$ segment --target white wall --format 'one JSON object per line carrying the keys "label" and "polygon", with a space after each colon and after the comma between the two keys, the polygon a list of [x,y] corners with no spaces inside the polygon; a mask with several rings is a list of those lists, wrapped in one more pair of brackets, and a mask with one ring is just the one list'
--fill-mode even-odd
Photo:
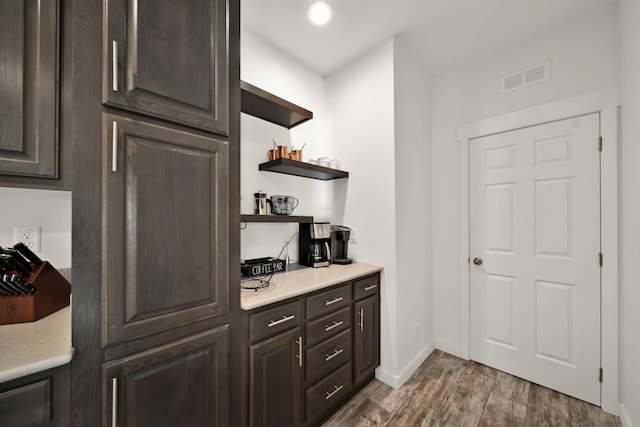
{"label": "white wall", "polygon": [[[258,165],[267,161],[267,150],[273,147],[272,138],[280,144],[300,148],[306,143],[303,152],[303,160],[325,156],[335,158],[325,110],[325,83],[323,78],[281,51],[261,39],[243,26],[241,37],[241,79],[314,112],[313,119],[290,130],[245,114],[241,114],[241,212],[245,214],[253,213],[253,193],[262,190],[269,195],[293,195],[301,202],[293,214],[300,215],[312,215],[318,220],[330,220],[334,210],[334,183],[267,172],[258,172]],[[284,244],[298,229],[297,224],[262,224],[250,223],[241,233],[241,259],[269,256],[277,256]],[[292,260],[297,260],[297,237],[287,251]]]}
{"label": "white wall", "polygon": [[350,178],[339,183],[335,219],[357,229],[358,243],[350,245],[350,252],[356,260],[383,265],[381,321],[381,366],[377,373],[380,379],[395,387],[400,387],[433,349],[430,226],[430,97],[428,73],[399,40],[392,38],[327,78],[327,96],[336,151],[350,173]]}
{"label": "white wall", "polygon": [[[434,315],[436,347],[454,354],[460,354],[460,328],[459,239],[459,155],[455,129],[463,124],[615,85],[618,81],[618,57],[617,16],[615,4],[593,14],[562,26],[536,40],[436,77],[432,81],[432,204]],[[542,63],[550,61],[551,80],[503,95],[499,94],[499,83],[502,76]]]}
{"label": "white wall", "polygon": [[430,77],[421,64],[398,38],[394,38],[394,90],[395,168],[396,243],[397,291],[396,299],[397,321],[397,344],[398,350],[396,374],[404,382],[434,348],[432,301],[433,297],[431,276],[432,270],[431,231],[431,126]]}
{"label": "white wall", "polygon": [[327,78],[327,96],[337,154],[350,174],[349,178],[338,183],[335,220],[358,230],[358,244],[350,244],[350,254],[355,260],[383,266],[381,293],[381,366],[378,373],[389,383],[395,376],[398,356],[397,331],[396,233],[394,137],[393,41],[389,40]]}
{"label": "white wall", "polygon": [[41,226],[41,251],[38,255],[41,259],[49,261],[55,268],[71,268],[71,193],[63,191],[37,190],[0,187],[0,246],[12,246],[16,243],[13,233],[13,227]]}
{"label": "white wall", "polygon": [[637,187],[640,182],[640,119],[640,32],[640,3],[636,0],[621,0],[620,5],[620,41],[621,65],[622,119],[620,157],[620,280],[620,315],[621,325],[620,380],[621,418],[625,427],[640,426],[640,366],[638,362],[640,355],[640,340],[637,335],[640,328],[640,274],[637,265],[640,258],[640,194]]}

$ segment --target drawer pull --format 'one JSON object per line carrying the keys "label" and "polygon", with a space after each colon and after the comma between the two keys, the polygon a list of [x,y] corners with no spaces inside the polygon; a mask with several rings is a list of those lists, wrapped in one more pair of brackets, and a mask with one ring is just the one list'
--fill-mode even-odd
{"label": "drawer pull", "polygon": [[325,302],[325,306],[329,306],[338,302],[342,301],[345,298],[343,297],[337,297],[330,300],[326,300]]}
{"label": "drawer pull", "polygon": [[341,385],[339,386],[334,386],[334,390],[330,392],[324,392],[326,393],[325,400],[327,400],[331,398],[337,393],[345,386]]}
{"label": "drawer pull", "polygon": [[112,40],[112,89],[114,92],[118,92],[118,45],[116,40]]}
{"label": "drawer pull", "polygon": [[331,325],[325,325],[325,332],[327,332],[331,330],[344,324],[344,322],[342,321],[333,321],[335,322]]}
{"label": "drawer pull", "polygon": [[343,353],[344,349],[339,349],[341,350],[333,350],[335,351],[331,354],[330,355],[328,354],[325,355],[325,361],[328,361],[332,359],[342,353]]}
{"label": "drawer pull", "polygon": [[303,340],[301,336],[300,336],[298,340],[297,339],[296,344],[298,344],[298,355],[296,355],[296,359],[297,357],[299,361],[299,367],[302,367],[303,365]]}
{"label": "drawer pull", "polygon": [[115,377],[113,378],[112,379],[112,427],[117,427],[117,378]]}
{"label": "drawer pull", "polygon": [[364,291],[369,291],[373,289],[377,288],[377,286],[379,285],[375,284],[373,285],[372,285],[364,287]]}
{"label": "drawer pull", "polygon": [[117,159],[118,151],[118,124],[115,120],[112,123],[112,172],[117,172],[117,167],[118,163]]}
{"label": "drawer pull", "polygon": [[295,318],[295,315],[292,315],[288,316],[283,316],[279,321],[278,319],[277,321],[271,320],[268,325],[269,328],[286,322],[291,320]]}

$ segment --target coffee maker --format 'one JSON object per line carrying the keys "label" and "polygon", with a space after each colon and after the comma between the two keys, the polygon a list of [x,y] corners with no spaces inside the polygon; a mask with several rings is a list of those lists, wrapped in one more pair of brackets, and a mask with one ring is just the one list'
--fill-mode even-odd
{"label": "coffee maker", "polygon": [[331,264],[350,264],[354,261],[347,256],[351,229],[349,227],[338,225],[331,225]]}
{"label": "coffee maker", "polygon": [[298,263],[310,267],[322,267],[329,266],[331,261],[331,252],[330,248],[331,234],[331,226],[329,222],[320,222],[316,223],[299,223],[299,254]]}

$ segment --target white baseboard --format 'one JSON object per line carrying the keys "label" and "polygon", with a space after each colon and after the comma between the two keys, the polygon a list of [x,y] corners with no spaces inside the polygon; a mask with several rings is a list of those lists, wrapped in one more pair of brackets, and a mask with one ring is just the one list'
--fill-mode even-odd
{"label": "white baseboard", "polygon": [[440,341],[436,341],[435,346],[435,348],[451,355],[462,358],[459,345],[455,345],[448,343]]}
{"label": "white baseboard", "polygon": [[620,415],[619,415],[623,426],[626,427],[636,427],[632,423],[624,405],[620,403]]}
{"label": "white baseboard", "polygon": [[403,370],[399,375],[394,375],[387,371],[380,369],[376,370],[376,378],[381,381],[397,390],[402,387],[409,378],[435,349],[435,344],[432,340]]}

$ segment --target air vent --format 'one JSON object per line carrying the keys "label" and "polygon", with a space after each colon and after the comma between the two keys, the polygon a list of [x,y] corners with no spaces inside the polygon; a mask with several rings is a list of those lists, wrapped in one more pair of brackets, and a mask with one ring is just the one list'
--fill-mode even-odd
{"label": "air vent", "polygon": [[506,93],[548,80],[550,77],[550,67],[548,62],[528,69],[517,72],[503,77],[501,81],[501,93]]}

